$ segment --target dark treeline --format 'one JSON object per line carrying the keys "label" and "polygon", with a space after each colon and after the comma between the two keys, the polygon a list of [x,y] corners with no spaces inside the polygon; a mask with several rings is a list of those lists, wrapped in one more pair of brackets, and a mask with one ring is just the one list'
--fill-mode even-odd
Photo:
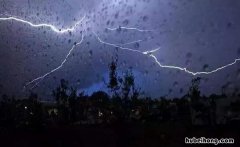
{"label": "dark treeline", "polygon": [[101,91],[96,92],[89,96],[83,93],[77,94],[77,90],[69,86],[67,81],[63,79],[60,81],[60,85],[53,91],[53,96],[56,102],[45,102],[39,101],[37,94],[30,94],[29,99],[15,99],[14,97],[10,98],[6,95],[3,95],[0,105],[0,127],[5,129],[8,128],[12,129],[17,128],[39,128],[63,125],[82,125],[105,124],[128,123],[138,123],[157,122],[161,123],[166,122],[176,122],[185,125],[203,125],[212,126],[238,123],[240,118],[240,95],[234,95],[230,98],[223,94],[221,95],[212,95],[208,97],[202,96],[199,90],[200,78],[193,79],[191,86],[187,94],[181,98],[169,99],[162,97],[158,99],[153,99],[149,97],[144,97],[140,89],[135,87],[134,76],[130,69],[121,78],[117,74],[117,61],[113,61],[109,66],[109,81],[107,85],[111,94]]}

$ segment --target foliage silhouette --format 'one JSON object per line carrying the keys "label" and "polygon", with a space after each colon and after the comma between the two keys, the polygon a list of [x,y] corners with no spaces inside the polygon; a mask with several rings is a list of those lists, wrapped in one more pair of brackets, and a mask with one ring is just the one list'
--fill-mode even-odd
{"label": "foliage silhouette", "polygon": [[[168,99],[162,97],[155,99],[142,95],[141,90],[136,88],[134,75],[131,69],[127,70],[123,75],[123,77],[118,77],[117,70],[117,59],[112,61],[109,67],[109,82],[107,86],[110,90],[112,94],[101,91],[97,91],[89,96],[84,94],[84,92],[77,94],[77,89],[70,87],[68,82],[63,79],[60,80],[60,84],[53,90],[52,95],[55,101],[53,102],[44,102],[39,100],[37,94],[31,93],[28,99],[15,99],[14,97],[10,98],[6,95],[3,95],[0,105],[0,128],[31,128],[38,129],[44,127],[48,127],[62,125],[90,125],[105,124],[128,123],[139,123],[156,122],[160,123],[171,122],[176,122],[176,121],[185,125],[200,125],[198,124],[215,126],[217,123],[217,102],[220,100],[225,100],[226,95],[212,95],[208,97],[202,96],[199,87],[202,78],[197,78],[192,80],[192,83],[187,94],[183,98]],[[239,100],[235,102],[231,102],[230,106],[223,108],[235,115],[222,114],[225,124],[237,118],[240,112],[238,108],[239,104]]]}

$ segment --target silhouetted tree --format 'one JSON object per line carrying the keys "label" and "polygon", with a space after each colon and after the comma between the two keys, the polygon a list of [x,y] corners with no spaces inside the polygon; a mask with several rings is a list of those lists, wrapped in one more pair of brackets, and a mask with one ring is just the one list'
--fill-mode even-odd
{"label": "silhouetted tree", "polygon": [[196,120],[201,120],[202,123],[211,123],[209,122],[210,118],[209,120],[210,115],[208,109],[208,108],[203,102],[201,98],[199,87],[201,79],[201,78],[197,77],[199,78],[196,78],[192,80],[192,84],[189,91],[189,95],[191,99],[191,104],[192,112],[191,110],[192,114],[191,113],[192,117],[192,121],[194,122]]}
{"label": "silhouetted tree", "polygon": [[112,93],[115,95],[117,95],[117,91],[119,88],[118,79],[119,81],[117,74],[117,59],[114,60],[113,59],[109,66],[109,79],[108,88],[110,88]]}
{"label": "silhouetted tree", "polygon": [[96,92],[94,92],[91,97],[90,99],[92,104],[92,110],[94,114],[93,114],[96,118],[101,120],[103,121],[107,121],[108,118],[110,114],[110,107],[109,109],[110,104],[110,100],[108,94],[104,92],[100,91]]}
{"label": "silhouetted tree", "polygon": [[28,100],[27,108],[26,110],[28,114],[28,118],[29,124],[32,128],[39,129],[43,126],[44,121],[43,114],[43,109],[42,105],[38,100],[38,95],[34,93],[31,93]]}
{"label": "silhouetted tree", "polygon": [[171,115],[169,107],[170,102],[164,97],[161,97],[161,98],[158,104],[158,108],[160,113],[160,120],[162,121],[166,121],[170,119]]}
{"label": "silhouetted tree", "polygon": [[56,88],[57,89],[53,91],[53,95],[55,98],[57,102],[58,111],[58,115],[60,120],[60,122],[64,123],[68,123],[70,118],[69,111],[69,97],[67,93],[68,91],[68,82],[66,80],[62,79],[61,78],[60,85],[60,86]]}
{"label": "silhouetted tree", "polygon": [[6,95],[4,95],[3,94],[2,99],[0,106],[0,126],[3,126],[7,128],[15,128],[16,126],[17,121],[16,120],[17,109],[16,108],[16,101],[14,97],[10,98]]}
{"label": "silhouetted tree", "polygon": [[132,94],[135,90],[135,88],[134,77],[132,73],[132,71],[127,71],[124,76],[123,79],[123,84],[122,89],[123,99],[126,100],[130,97],[130,93],[132,90]]}
{"label": "silhouetted tree", "polygon": [[210,124],[214,126],[215,124],[216,126],[216,111],[217,107],[216,100],[220,98],[221,97],[214,94],[212,95],[208,98],[209,100],[209,111],[208,109],[209,113],[209,120]]}
{"label": "silhouetted tree", "polygon": [[191,115],[190,108],[190,104],[188,99],[184,97],[183,97],[179,99],[175,99],[175,100],[177,107],[178,114],[177,117],[179,118],[176,118],[180,121],[182,121],[186,124],[190,124],[191,122]]}
{"label": "silhouetted tree", "polygon": [[135,86],[135,79],[131,69],[124,74],[122,83],[121,88],[122,98],[123,109],[125,112],[125,117],[130,117],[131,113],[131,111],[135,111],[135,109],[138,114],[140,110],[138,109],[137,111],[136,108],[136,107],[140,108],[140,106],[133,105],[133,101],[137,102],[140,94],[140,90],[136,89]]}
{"label": "silhouetted tree", "polygon": [[189,90],[189,96],[191,97],[192,101],[197,100],[200,98],[200,92],[199,87],[201,79],[202,78],[197,77],[199,78],[195,78],[192,80],[192,84]]}
{"label": "silhouetted tree", "polygon": [[77,110],[79,106],[78,107],[77,98],[77,90],[73,88],[71,88],[69,98],[69,106],[70,120],[71,122],[75,122],[77,119]]}

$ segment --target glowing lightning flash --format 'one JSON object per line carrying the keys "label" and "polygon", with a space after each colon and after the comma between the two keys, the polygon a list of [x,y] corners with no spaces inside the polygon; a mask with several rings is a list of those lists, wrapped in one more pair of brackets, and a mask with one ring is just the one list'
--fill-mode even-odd
{"label": "glowing lightning flash", "polygon": [[41,81],[46,77],[60,69],[61,69],[69,57],[72,52],[76,47],[76,46],[80,45],[83,41],[84,40],[84,36],[82,34],[82,37],[81,42],[80,40],[77,44],[76,42],[69,51],[65,58],[62,62],[57,68],[53,69],[47,73],[27,83],[25,87],[31,85],[31,84],[36,83],[31,89],[37,86],[39,83]]}
{"label": "glowing lightning flash", "polygon": [[73,27],[68,28],[64,29],[59,29],[55,26],[50,24],[41,23],[43,24],[35,24],[29,21],[24,20],[16,17],[10,16],[12,17],[0,18],[0,21],[4,21],[13,20],[15,21],[24,23],[30,25],[32,27],[38,28],[39,27],[47,27],[51,29],[53,31],[57,33],[63,33],[70,32],[74,31],[79,24],[84,20],[86,16],[85,16],[80,20],[75,23]]}
{"label": "glowing lightning flash", "polygon": [[[157,52],[160,48],[159,48],[152,50],[144,51],[144,52],[137,50],[125,47],[122,46],[127,45],[135,43],[145,41],[143,40],[139,40],[119,45],[120,44],[115,44],[106,42],[101,39],[94,31],[93,33],[97,39],[100,43],[115,47],[120,49],[138,53],[149,57],[152,57],[159,67],[164,68],[174,69],[178,70],[183,71],[194,76],[204,74],[211,74],[217,72],[233,65],[240,61],[240,58],[235,59],[234,62],[228,64],[220,67],[214,70],[207,72],[193,72],[189,70],[187,68],[177,67],[179,66],[164,65],[159,62],[157,58],[153,53]],[[57,33],[63,33],[70,32],[74,31],[79,24],[84,20],[86,16],[85,16],[79,21],[75,23],[73,27],[63,29],[59,29],[55,26],[50,24],[41,23],[43,24],[35,24],[29,21],[24,20],[16,17],[11,16],[11,17],[4,18],[0,18],[0,21],[5,21],[12,20],[30,25],[30,26],[35,28],[40,27],[47,27],[51,29],[53,31]],[[69,51],[65,58],[57,68],[53,69],[47,73],[27,83],[26,86],[28,86],[32,84],[34,84],[33,88],[39,84],[39,82],[51,74],[62,68],[67,61],[70,55],[75,48],[83,42],[84,37],[82,34],[82,38],[81,41],[73,45],[71,49]],[[150,32],[153,30],[146,30],[130,27],[121,27],[121,26],[117,28],[106,28],[111,31],[112,31],[124,29],[128,30],[132,30],[142,32]]]}
{"label": "glowing lightning flash", "polygon": [[135,52],[137,52],[141,53],[141,51],[129,48],[120,46],[120,45],[110,43],[104,42],[93,30],[93,33],[96,37],[100,43],[104,44],[118,48],[122,49],[123,50],[127,50]]}
{"label": "glowing lightning flash", "polygon": [[155,52],[157,52],[160,48],[161,47],[158,48],[153,50],[142,52],[143,54],[147,55],[151,55]]}
{"label": "glowing lightning flash", "polygon": [[128,30],[135,30],[141,32],[150,32],[154,30],[145,30],[131,27],[120,27],[122,26],[115,28],[106,28],[107,30],[114,31],[123,29]]}
{"label": "glowing lightning flash", "polygon": [[[126,50],[139,53],[145,55],[152,57],[157,65],[158,65],[162,68],[176,69],[177,70],[183,71],[194,76],[198,75],[202,75],[204,74],[206,75],[214,73],[224,69],[231,66],[235,64],[239,61],[240,61],[240,58],[235,59],[234,62],[228,64],[215,69],[216,70],[214,70],[207,72],[195,72],[191,71],[186,68],[178,67],[179,66],[164,65],[160,63],[155,55],[152,54],[156,52],[160,49],[160,47],[156,49],[152,50],[144,51],[144,52],[137,50],[133,49],[120,46],[116,44],[105,42],[94,32],[93,32],[95,35],[97,39],[100,43],[115,47],[120,48],[118,49]],[[137,28],[136,30],[138,30]]]}
{"label": "glowing lightning flash", "polygon": [[240,58],[236,58],[234,61],[234,62],[228,64],[215,69],[216,70],[214,70],[207,72],[194,72],[190,71],[186,68],[184,68],[176,66],[163,65],[158,61],[157,57],[152,54],[149,56],[152,57],[159,66],[163,68],[177,69],[178,70],[185,71],[185,72],[190,74],[194,76],[198,75],[202,75],[204,74],[206,75],[214,73],[224,69],[235,64],[239,61],[240,61]]}
{"label": "glowing lightning flash", "polygon": [[[59,29],[55,26],[50,24],[40,23],[42,24],[35,24],[29,21],[24,20],[13,16],[4,18],[0,18],[0,21],[4,21],[13,20],[15,21],[24,23],[30,25],[30,26],[35,28],[42,27],[47,27],[51,29],[53,31],[57,33],[63,33],[70,32],[74,31],[79,24],[85,19],[86,15],[84,15],[84,17],[80,20],[75,23],[73,27],[71,27],[64,29]],[[83,34],[82,37],[81,41],[73,45],[71,49],[70,49],[68,53],[65,57],[65,58],[57,68],[53,69],[49,72],[27,83],[24,87],[28,86],[34,83],[35,83],[33,87],[31,87],[31,89],[37,86],[40,82],[41,81],[46,77],[60,69],[61,69],[67,60],[71,53],[75,48],[77,46],[81,44],[84,38]]]}

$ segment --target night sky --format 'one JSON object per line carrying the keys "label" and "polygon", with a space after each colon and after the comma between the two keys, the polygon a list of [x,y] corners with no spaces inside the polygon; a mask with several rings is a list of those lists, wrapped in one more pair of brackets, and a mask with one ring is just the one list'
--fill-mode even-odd
{"label": "night sky", "polygon": [[[154,98],[162,96],[173,97],[180,97],[186,94],[192,79],[198,76],[203,78],[200,88],[203,94],[208,95],[214,93],[220,94],[223,88],[228,93],[238,92],[240,87],[240,67],[238,62],[224,69],[214,73],[194,76],[186,72],[177,69],[165,68],[160,67],[151,56],[141,53],[161,47],[153,54],[162,65],[168,65],[183,68],[193,72],[208,72],[233,62],[240,57],[240,0],[234,0],[114,0],[0,0],[0,18],[15,17],[36,24],[51,24],[60,29],[70,28],[85,16],[82,22],[72,32],[58,33],[47,27],[33,27],[25,23],[13,20],[0,21],[0,94],[17,95],[26,95],[30,89],[39,94],[42,98],[47,99],[51,98],[51,92],[59,83],[62,78],[68,80],[70,85],[89,94],[98,90],[107,90],[104,83],[108,78],[108,65],[114,57],[118,56],[118,72],[120,77],[129,67],[133,70],[137,86],[143,90],[146,95]],[[74,48],[62,67],[39,81],[26,86],[27,83],[39,77],[60,66],[72,47]],[[100,43],[94,32],[105,42],[132,49],[138,51],[131,51]],[[82,43],[76,46],[74,45],[80,41],[84,35]],[[124,29],[124,27],[142,29]],[[112,31],[106,28],[118,28]],[[36,84],[35,88],[31,89]]]}

